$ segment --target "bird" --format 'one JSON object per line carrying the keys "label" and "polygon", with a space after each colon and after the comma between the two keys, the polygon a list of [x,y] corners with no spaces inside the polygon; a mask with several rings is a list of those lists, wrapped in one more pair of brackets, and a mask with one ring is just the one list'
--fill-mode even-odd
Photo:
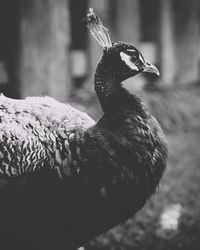
{"label": "bird", "polygon": [[0,99],[0,243],[3,250],[10,250],[15,248],[23,250],[58,249],[76,249],[94,237],[123,222],[135,215],[155,192],[165,171],[168,152],[167,143],[163,131],[156,118],[152,116],[139,97],[125,89],[123,81],[140,73],[147,72],[159,75],[158,69],[146,60],[135,46],[122,42],[112,42],[107,28],[104,27],[99,17],[90,9],[85,22],[92,35],[103,49],[103,54],[97,66],[94,78],[94,87],[103,112],[102,116],[98,121],[94,121],[91,117],[68,104],[60,102],[50,97],[28,97],[22,100],[9,98],[1,94]]}

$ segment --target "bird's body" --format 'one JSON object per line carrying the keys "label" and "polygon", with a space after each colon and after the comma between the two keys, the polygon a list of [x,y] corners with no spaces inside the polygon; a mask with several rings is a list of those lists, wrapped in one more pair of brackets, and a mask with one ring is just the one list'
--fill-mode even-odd
{"label": "bird's body", "polygon": [[[124,92],[134,103],[128,108],[120,108],[111,114],[107,113],[95,124],[91,118],[68,105],[60,103],[50,98],[29,98],[25,100],[12,100],[2,96],[0,100],[1,120],[0,126],[1,136],[0,151],[1,155],[0,194],[0,217],[4,238],[9,246],[19,241],[21,249],[33,246],[40,250],[39,246],[34,246],[35,242],[40,242],[41,249],[45,247],[51,248],[69,246],[69,241],[72,244],[81,245],[94,236],[99,234],[130,217],[144,205],[147,199],[155,190],[164,170],[165,160],[165,143],[158,122],[146,111],[139,99]],[[140,111],[135,108],[135,101],[140,107]]]}
{"label": "bird's body", "polygon": [[[95,89],[104,113],[101,119],[96,123],[88,116],[66,104],[60,103],[51,98],[46,97],[30,98],[23,100],[14,100],[1,96],[0,103],[0,240],[5,249],[13,249],[16,245],[20,249],[48,249],[73,249],[99,234],[134,215],[145,203],[148,198],[155,192],[166,166],[167,148],[163,133],[157,121],[146,109],[139,98],[125,90],[121,84],[123,80],[136,74],[135,70],[144,71],[145,67],[156,72],[156,68],[151,65],[147,65],[143,58],[136,58],[134,72],[126,65],[133,52],[137,52],[134,47],[123,43],[112,44],[108,41],[110,47],[105,50],[102,58],[98,65],[95,76]],[[129,67],[133,62],[128,62]]]}

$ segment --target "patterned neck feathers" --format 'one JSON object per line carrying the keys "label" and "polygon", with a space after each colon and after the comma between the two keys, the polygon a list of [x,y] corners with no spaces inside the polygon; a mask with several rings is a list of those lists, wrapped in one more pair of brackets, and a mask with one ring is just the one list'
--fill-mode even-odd
{"label": "patterned neck feathers", "polygon": [[118,71],[112,68],[112,66],[105,65],[101,60],[97,67],[97,69],[95,75],[95,90],[99,99],[101,105],[104,112],[106,113],[115,112],[119,113],[123,110],[130,109],[135,111],[141,114],[142,115],[146,116],[146,112],[143,105],[142,101],[136,96],[130,93],[124,88],[122,87],[121,82],[121,80]]}

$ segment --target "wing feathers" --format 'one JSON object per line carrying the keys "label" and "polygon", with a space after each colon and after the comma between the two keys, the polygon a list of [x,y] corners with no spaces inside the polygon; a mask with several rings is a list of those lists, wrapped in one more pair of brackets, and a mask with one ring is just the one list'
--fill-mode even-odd
{"label": "wing feathers", "polygon": [[[67,168],[71,160],[70,142],[74,137],[74,131],[77,129],[85,131],[90,126],[94,124],[94,122],[90,117],[83,113],[66,104],[62,104],[51,98],[45,97],[30,98],[23,100],[13,100],[0,95],[0,175],[11,177],[19,176],[28,173],[32,173],[46,166],[57,170],[60,177],[61,175],[60,166]],[[65,170],[69,175],[69,171]]]}

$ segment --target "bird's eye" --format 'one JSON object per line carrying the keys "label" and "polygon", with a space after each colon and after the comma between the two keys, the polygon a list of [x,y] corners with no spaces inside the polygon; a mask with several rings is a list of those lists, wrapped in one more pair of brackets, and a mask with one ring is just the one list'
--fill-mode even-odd
{"label": "bird's eye", "polygon": [[131,58],[132,56],[132,60],[138,60],[139,58],[139,54],[137,52],[133,52],[135,53],[132,53]]}
{"label": "bird's eye", "polygon": [[139,59],[139,55],[137,51],[129,49],[127,49],[128,54],[131,56],[131,60],[134,61]]}

